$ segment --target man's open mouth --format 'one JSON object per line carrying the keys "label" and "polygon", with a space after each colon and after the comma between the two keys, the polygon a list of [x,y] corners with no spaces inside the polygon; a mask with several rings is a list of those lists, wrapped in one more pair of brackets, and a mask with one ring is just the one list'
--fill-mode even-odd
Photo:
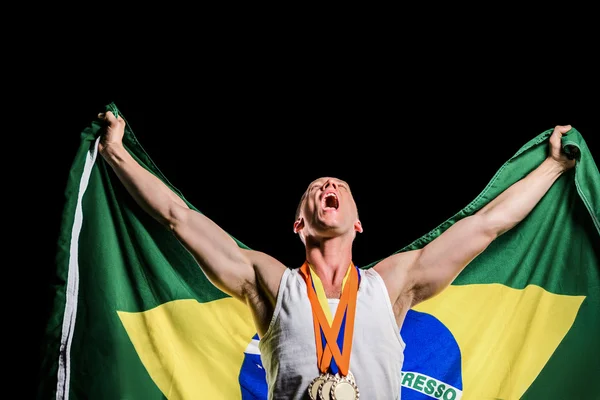
{"label": "man's open mouth", "polygon": [[339,202],[336,194],[332,192],[330,192],[323,196],[322,201],[322,205],[323,209],[328,210],[337,210],[339,206]]}

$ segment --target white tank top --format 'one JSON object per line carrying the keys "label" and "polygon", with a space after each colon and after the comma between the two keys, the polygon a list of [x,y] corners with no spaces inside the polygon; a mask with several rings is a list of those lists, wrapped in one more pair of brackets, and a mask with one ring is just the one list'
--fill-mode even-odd
{"label": "white tank top", "polygon": [[[266,373],[269,400],[293,400],[308,399],[308,388],[311,381],[320,374],[317,363],[313,316],[305,282],[298,269],[287,269],[281,278],[275,309],[267,331],[258,344],[261,355],[261,360]],[[360,270],[361,279],[357,297],[354,332],[350,362],[350,370],[353,374],[360,392],[360,399],[379,400],[387,400],[400,399],[401,379],[405,345],[400,335],[400,331],[395,319],[387,290],[382,278],[374,269]],[[336,301],[330,301],[330,306],[336,307]]]}

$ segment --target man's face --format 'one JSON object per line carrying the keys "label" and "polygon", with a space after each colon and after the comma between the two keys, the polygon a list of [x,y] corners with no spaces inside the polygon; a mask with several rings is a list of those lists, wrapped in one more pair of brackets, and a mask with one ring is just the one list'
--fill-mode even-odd
{"label": "man's face", "polygon": [[362,228],[358,219],[357,208],[348,184],[342,180],[331,177],[323,177],[312,182],[307,189],[304,201],[300,208],[300,215],[294,226],[295,232],[301,232],[305,236],[332,237],[355,231],[361,232]]}

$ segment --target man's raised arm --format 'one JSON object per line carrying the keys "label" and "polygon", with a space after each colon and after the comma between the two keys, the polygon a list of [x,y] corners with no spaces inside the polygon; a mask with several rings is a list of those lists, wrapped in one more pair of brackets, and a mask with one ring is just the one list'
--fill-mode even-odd
{"label": "man's raised arm", "polygon": [[121,117],[116,117],[111,111],[98,115],[105,122],[105,128],[99,144],[99,152],[111,167],[131,195],[144,210],[163,225],[170,229],[201,265],[204,272],[213,284],[230,295],[244,301],[248,287],[255,287],[256,281],[251,251],[245,251],[223,230],[211,220],[195,210],[190,209],[183,200],[159,179],[134,160],[122,143],[126,121]]}
{"label": "man's raised arm", "polygon": [[393,255],[382,263],[383,274],[387,284],[398,297],[404,297],[403,305],[413,306],[437,294],[447,287],[468,264],[498,237],[515,226],[526,217],[547,192],[561,174],[575,165],[575,161],[568,158],[562,150],[561,141],[562,134],[570,130],[572,126],[556,126],[549,139],[549,152],[547,158],[535,169],[526,176],[512,185],[476,213],[460,220],[431,242],[421,249]]}

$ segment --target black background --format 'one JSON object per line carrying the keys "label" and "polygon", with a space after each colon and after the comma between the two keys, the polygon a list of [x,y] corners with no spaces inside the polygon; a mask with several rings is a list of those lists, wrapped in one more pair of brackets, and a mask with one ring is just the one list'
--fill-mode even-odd
{"label": "black background", "polygon": [[195,57],[177,58],[147,53],[144,63],[129,64],[132,56],[124,52],[110,52],[103,57],[90,56],[35,77],[23,125],[36,134],[37,185],[44,190],[37,193],[37,223],[35,252],[40,258],[29,271],[38,300],[35,331],[41,334],[46,324],[57,238],[69,170],[79,143],[79,133],[113,100],[154,162],[190,202],[235,237],[254,249],[269,253],[292,267],[304,261],[303,246],[292,230],[296,205],[308,183],[321,176],[335,176],[350,182],[365,231],[355,239],[354,260],[360,266],[395,252],[443,222],[475,198],[498,170],[527,141],[558,124],[570,124],[581,132],[596,160],[600,160],[597,62],[581,56],[557,56],[552,51],[534,56],[528,64],[514,55],[491,52],[484,57],[465,57],[451,51],[429,54],[411,54],[398,61],[398,53],[348,53],[339,58],[332,54],[273,50],[267,58],[248,53],[232,55],[225,50],[208,55],[194,48]]}
{"label": "black background", "polygon": [[[599,132],[597,95],[586,85],[521,86],[516,83],[499,80],[485,83],[454,81],[451,75],[404,87],[376,78],[359,80],[351,86],[333,73],[307,77],[271,75],[260,79],[232,71],[230,75],[208,83],[166,82],[163,91],[127,89],[118,84],[116,90],[93,89],[73,99],[64,110],[70,117],[63,119],[51,166],[43,171],[51,185],[50,198],[54,217],[60,215],[68,172],[79,141],[79,134],[110,101],[115,102],[146,151],[174,186],[181,190],[188,200],[232,235],[252,248],[265,251],[289,265],[297,265],[303,261],[303,246],[292,230],[295,208],[306,186],[320,176],[335,176],[350,182],[365,231],[355,242],[354,259],[360,266],[392,253],[430,230],[465,206],[481,192],[497,170],[523,145],[538,134],[559,124],[570,124],[581,132],[593,154],[597,153]],[[47,241],[52,244],[51,231]]]}

